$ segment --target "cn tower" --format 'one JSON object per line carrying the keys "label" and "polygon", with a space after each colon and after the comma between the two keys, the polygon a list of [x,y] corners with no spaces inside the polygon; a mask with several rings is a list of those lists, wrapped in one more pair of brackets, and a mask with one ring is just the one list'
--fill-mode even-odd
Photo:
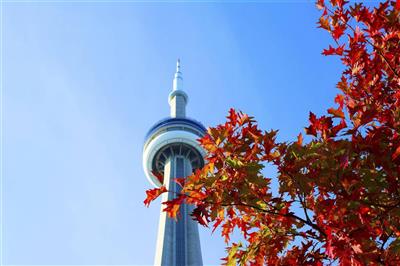
{"label": "cn tower", "polygon": [[[143,151],[143,167],[146,175],[151,184],[157,187],[165,185],[168,191],[179,192],[181,187],[174,182],[174,178],[188,177],[195,169],[200,168],[204,165],[204,152],[196,140],[203,136],[206,129],[201,123],[190,118],[186,117],[186,106],[189,99],[187,94],[183,91],[182,76],[180,62],[178,59],[176,71],[173,81],[173,88],[169,95],[168,100],[170,107],[170,117],[162,120],[155,124],[149,131],[146,136]],[[181,207],[181,217],[176,221],[170,218],[161,209],[154,265],[173,266],[202,266],[201,248],[197,223],[189,217],[193,207],[183,204]],[[177,196],[173,193],[169,192],[162,195],[162,202],[170,200]],[[157,172],[162,174],[164,180],[159,180],[152,172]]]}

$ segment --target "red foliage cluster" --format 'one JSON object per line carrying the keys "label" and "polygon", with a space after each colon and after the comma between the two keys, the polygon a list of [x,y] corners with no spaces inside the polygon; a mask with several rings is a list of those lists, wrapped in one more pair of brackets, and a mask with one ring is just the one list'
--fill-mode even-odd
{"label": "red foliage cluster", "polygon": [[[279,143],[275,140],[277,131],[260,131],[254,119],[244,114],[231,109],[225,123],[209,129],[208,134],[199,141],[207,152],[207,165],[186,179],[179,198],[165,203],[170,217],[175,217],[182,201],[196,206],[192,216],[203,225],[212,224],[214,229],[220,227],[224,238],[230,245],[224,263],[230,265],[318,265],[336,263],[343,265],[400,265],[400,23],[400,1],[387,1],[374,8],[358,3],[349,6],[347,1],[339,0],[324,1],[319,0],[316,5],[322,12],[318,25],[330,33],[335,43],[321,53],[340,56],[345,68],[337,86],[341,93],[335,97],[336,107],[328,109],[326,115],[319,117],[311,113],[306,133],[313,139],[305,144],[300,133],[296,141]],[[262,169],[269,164],[278,168],[279,193],[273,194],[270,187],[271,178],[264,176]],[[243,234],[244,243],[230,243],[230,237],[236,228]],[[150,191],[146,204],[166,190]]]}

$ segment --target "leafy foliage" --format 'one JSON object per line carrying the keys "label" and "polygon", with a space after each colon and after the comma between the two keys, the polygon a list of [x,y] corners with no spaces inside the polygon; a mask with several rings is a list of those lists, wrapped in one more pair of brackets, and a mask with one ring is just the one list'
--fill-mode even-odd
{"label": "leafy foliage", "polygon": [[[244,113],[231,109],[225,123],[209,129],[207,134],[199,141],[207,152],[207,164],[182,182],[182,192],[176,199],[164,203],[170,217],[176,217],[180,205],[184,202],[195,206],[193,217],[202,225],[221,228],[222,236],[229,245],[227,255],[223,260],[226,265],[318,265],[336,263],[343,265],[400,265],[400,64],[400,1],[385,1],[373,9],[361,3],[355,3],[349,6],[347,1],[339,0],[324,1],[318,0],[317,5],[322,14],[318,24],[332,36],[334,43],[321,54],[340,56],[345,68],[337,85],[340,92],[335,99],[336,106],[328,109],[327,114],[319,117],[311,112],[305,132],[313,138],[305,144],[301,133],[294,142],[276,142],[277,131],[263,131],[259,129],[255,120]],[[278,170],[279,193],[273,194],[271,190],[271,178],[264,176],[262,170],[267,165],[274,165]],[[245,243],[231,243],[230,238],[235,228],[242,232]],[[147,204],[166,190],[162,187],[158,192],[148,192]]]}

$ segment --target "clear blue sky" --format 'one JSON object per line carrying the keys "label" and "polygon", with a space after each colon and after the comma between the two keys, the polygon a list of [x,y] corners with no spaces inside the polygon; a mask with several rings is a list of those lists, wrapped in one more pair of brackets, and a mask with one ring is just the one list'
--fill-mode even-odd
{"label": "clear blue sky", "polygon": [[[181,58],[185,90],[190,97],[187,114],[209,126],[223,122],[229,108],[234,107],[255,116],[262,128],[280,130],[279,140],[293,140],[307,123],[309,110],[319,114],[332,105],[341,68],[337,58],[321,56],[322,49],[331,43],[328,33],[315,27],[319,13],[312,2],[294,1],[267,1],[263,3],[158,3],[67,3],[63,2],[31,3],[5,3],[3,11],[3,112],[4,140],[3,155],[3,263],[11,265],[22,264],[102,264],[149,265],[153,263],[160,207],[158,202],[145,209],[143,203],[144,191],[150,187],[141,167],[141,155],[144,136],[152,124],[169,114],[167,95],[171,89],[176,59]],[[209,229],[200,228],[204,263],[215,266],[224,254],[224,243],[218,234],[212,235]]]}

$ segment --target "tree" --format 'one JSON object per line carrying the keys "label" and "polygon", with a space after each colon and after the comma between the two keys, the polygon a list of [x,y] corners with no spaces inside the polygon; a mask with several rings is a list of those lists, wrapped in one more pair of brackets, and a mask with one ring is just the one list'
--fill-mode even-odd
{"label": "tree", "polygon": [[[308,125],[304,132],[312,138],[309,142],[303,142],[302,133],[294,142],[276,142],[277,131],[263,131],[259,129],[255,120],[244,113],[231,109],[225,123],[208,129],[208,133],[199,141],[207,152],[207,164],[184,181],[182,191],[175,200],[164,202],[165,209],[172,218],[179,214],[179,205],[182,201],[195,206],[192,216],[202,225],[221,228],[222,236],[229,245],[224,264],[263,265],[317,265],[337,263],[341,265],[400,265],[400,22],[400,1],[386,1],[373,8],[357,3],[350,5],[344,0],[332,0],[328,3],[318,0],[317,7],[323,12],[317,24],[331,35],[335,44],[324,50],[321,54],[339,56],[345,67],[337,87],[341,92],[334,99],[336,106],[327,110],[327,114],[319,117],[310,112]],[[276,165],[280,192],[272,193],[271,178],[264,176],[262,170],[267,165]],[[162,187],[148,191],[147,204],[167,189]],[[230,242],[230,236],[236,228],[243,234],[243,242]]]}

